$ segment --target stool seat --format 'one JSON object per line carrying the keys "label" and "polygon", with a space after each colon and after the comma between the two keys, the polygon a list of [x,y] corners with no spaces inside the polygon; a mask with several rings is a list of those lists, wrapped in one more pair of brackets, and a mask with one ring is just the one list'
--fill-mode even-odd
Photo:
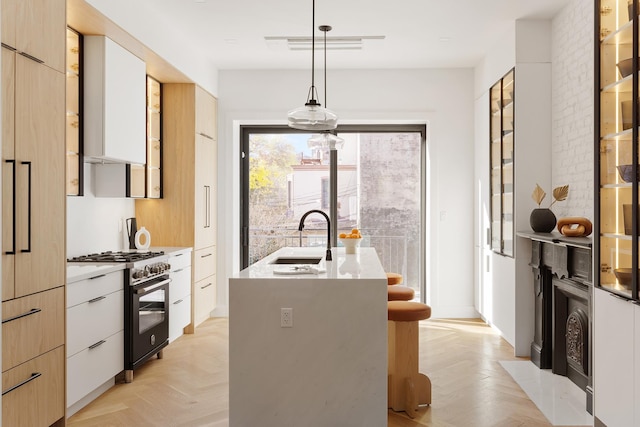
{"label": "stool seat", "polygon": [[431,314],[431,307],[425,304],[418,302],[406,301],[390,300],[388,303],[388,320],[393,321],[408,322],[422,320],[430,318]]}
{"label": "stool seat", "polygon": [[392,286],[388,286],[388,301],[411,301],[414,297],[415,293],[413,289],[405,286],[399,285],[394,285]]}
{"label": "stool seat", "polygon": [[403,278],[401,274],[390,272],[386,272],[387,277],[388,285],[395,285],[400,284],[403,282]]}

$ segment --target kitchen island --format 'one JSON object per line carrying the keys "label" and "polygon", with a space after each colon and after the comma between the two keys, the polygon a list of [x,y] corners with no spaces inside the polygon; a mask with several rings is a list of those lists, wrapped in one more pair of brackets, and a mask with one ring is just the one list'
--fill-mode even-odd
{"label": "kitchen island", "polygon": [[[333,261],[325,261],[325,248],[282,248],[229,279],[229,306],[230,426],[264,425],[347,426],[381,426],[387,423],[387,279],[374,248],[360,248],[356,254],[346,255],[343,248],[332,248]],[[314,256],[322,258],[319,264],[311,264],[319,273],[296,270],[297,264],[274,264],[277,259]]]}

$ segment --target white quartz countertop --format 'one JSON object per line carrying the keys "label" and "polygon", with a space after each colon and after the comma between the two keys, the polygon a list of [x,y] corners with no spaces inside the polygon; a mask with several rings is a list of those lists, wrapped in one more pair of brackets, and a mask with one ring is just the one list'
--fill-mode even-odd
{"label": "white quartz countertop", "polygon": [[120,270],[124,270],[125,266],[121,263],[108,264],[102,263],[98,264],[80,263],[67,263],[67,283],[71,283]]}
{"label": "white quartz countertop", "polygon": [[[371,247],[362,247],[358,249],[356,254],[345,254],[345,247],[332,248],[332,261],[325,261],[326,247],[286,247],[280,249],[245,269],[234,275],[233,278],[274,279],[292,280],[301,279],[310,280],[343,279],[386,279],[385,273],[381,265],[375,249]],[[302,264],[273,264],[274,259],[289,257],[314,257],[312,256],[322,257],[321,263],[310,265],[321,272],[317,274],[295,274],[295,268]],[[273,271],[287,272],[291,274],[278,274]]]}
{"label": "white quartz countertop", "polygon": [[168,255],[175,255],[179,253],[188,253],[192,251],[192,247],[165,247],[160,246],[156,247],[150,247],[149,250],[152,251],[161,251]]}

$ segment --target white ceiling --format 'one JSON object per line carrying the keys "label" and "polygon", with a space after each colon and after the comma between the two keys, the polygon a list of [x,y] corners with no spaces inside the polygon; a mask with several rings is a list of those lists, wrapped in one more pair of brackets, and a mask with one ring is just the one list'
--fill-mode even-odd
{"label": "white ceiling", "polygon": [[[385,36],[385,40],[366,43],[363,50],[328,50],[327,63],[329,69],[473,67],[512,25],[516,19],[549,19],[568,4],[570,0],[371,0],[365,1],[343,0],[316,0],[315,11],[316,38],[322,39],[322,33],[316,27],[324,24],[334,27],[328,36]],[[271,46],[264,40],[265,36],[290,36],[311,37],[312,0],[144,0],[163,18],[159,24],[178,37],[189,40],[187,49],[197,55],[203,55],[220,69],[309,69],[311,58],[311,51],[295,51]],[[322,66],[322,51],[316,50],[316,67]]]}

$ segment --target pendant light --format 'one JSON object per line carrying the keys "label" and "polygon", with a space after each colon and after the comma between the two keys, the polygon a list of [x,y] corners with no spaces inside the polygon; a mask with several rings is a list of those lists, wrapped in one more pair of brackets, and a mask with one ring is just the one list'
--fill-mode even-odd
{"label": "pendant light", "polygon": [[[320,134],[312,137],[308,141],[308,146],[311,148],[324,148],[329,147],[331,151],[343,147],[344,141],[342,138],[338,137],[329,130],[327,130]],[[327,104],[327,71],[326,62],[327,49],[326,44],[327,32],[331,31],[332,27],[327,25],[322,25],[317,28],[324,33],[324,93],[325,107]]]}
{"label": "pendant light", "polygon": [[292,110],[288,112],[288,123],[289,127],[296,129],[314,131],[323,131],[335,129],[337,126],[337,115],[331,111],[322,107],[320,103],[316,100],[317,92],[315,85],[315,0],[312,0],[312,49],[311,86],[308,93],[307,101],[304,106]]}

